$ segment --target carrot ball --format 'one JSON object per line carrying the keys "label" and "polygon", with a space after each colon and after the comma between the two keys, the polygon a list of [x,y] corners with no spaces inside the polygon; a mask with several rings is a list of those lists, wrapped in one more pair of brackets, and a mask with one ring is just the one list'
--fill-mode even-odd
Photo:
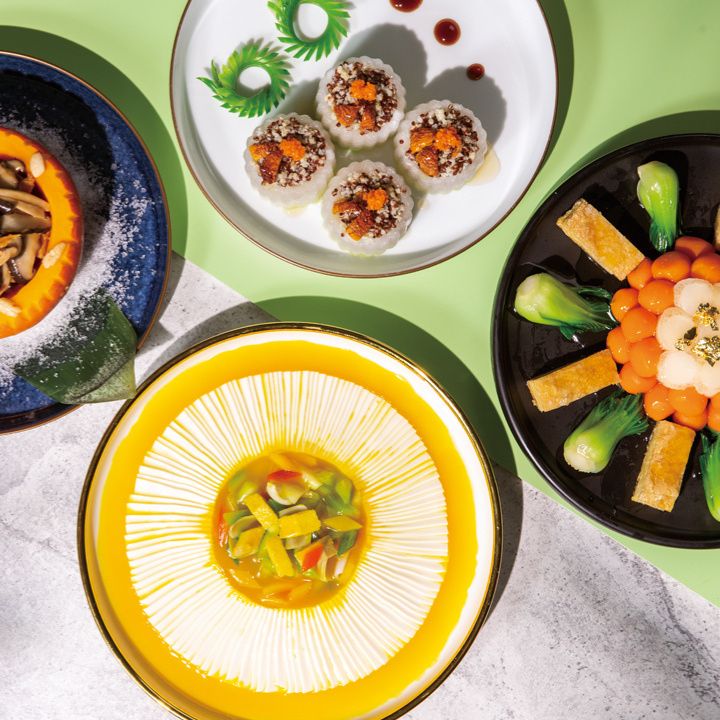
{"label": "carrot ball", "polygon": [[674,283],[665,279],[654,279],[647,283],[638,293],[638,301],[640,305],[654,314],[659,315],[666,309],[674,305]]}
{"label": "carrot ball", "polygon": [[648,258],[644,258],[633,271],[628,274],[627,279],[630,286],[638,290],[642,289],[646,283],[652,279],[652,261]]}
{"label": "carrot ball", "polygon": [[619,373],[622,388],[630,394],[646,393],[654,387],[657,382],[655,377],[649,378],[645,378],[638,375],[633,368],[631,363],[627,363],[621,369]]}
{"label": "carrot ball", "polygon": [[684,253],[693,260],[702,255],[711,254],[715,252],[713,246],[708,242],[701,238],[689,236],[682,236],[676,239],[674,246],[674,250]]}
{"label": "carrot ball", "polygon": [[665,279],[677,282],[690,276],[691,268],[691,260],[686,254],[675,251],[670,251],[660,256],[652,262],[652,274],[655,279]]}
{"label": "carrot ball", "polygon": [[630,351],[631,345],[624,335],[620,327],[616,327],[609,331],[606,337],[606,345],[616,363],[622,365],[630,361]]}
{"label": "carrot ball", "polygon": [[616,320],[621,321],[625,314],[632,308],[638,305],[638,290],[631,288],[621,288],[614,294],[610,304],[611,311]]}
{"label": "carrot ball", "polygon": [[623,317],[621,323],[622,332],[630,343],[637,342],[654,335],[659,317],[642,307],[638,306],[629,310]]}
{"label": "carrot ball", "polygon": [[658,382],[656,385],[645,393],[643,401],[645,412],[652,419],[656,421],[663,420],[673,414],[674,409],[669,400],[669,389]]}
{"label": "carrot ball", "polygon": [[657,373],[658,362],[663,351],[655,337],[648,337],[630,345],[630,362],[634,371],[641,377],[646,378],[654,378]]}
{"label": "carrot ball", "polygon": [[694,260],[691,267],[691,273],[692,277],[703,279],[713,283],[720,282],[720,255],[714,254],[710,254],[702,255]]}

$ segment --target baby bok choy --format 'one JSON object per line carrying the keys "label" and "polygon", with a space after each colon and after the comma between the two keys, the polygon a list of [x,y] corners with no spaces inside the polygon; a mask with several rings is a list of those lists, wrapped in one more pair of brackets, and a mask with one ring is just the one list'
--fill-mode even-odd
{"label": "baby bok choy", "polygon": [[700,457],[700,463],[706,500],[710,512],[714,519],[720,522],[720,435],[713,434],[712,439],[708,438],[705,434],[701,436],[703,453]]}
{"label": "baby bok choy", "polygon": [[617,323],[610,313],[609,302],[611,298],[610,293],[602,288],[586,286],[577,287],[565,284],[548,273],[538,273],[528,277],[520,283],[516,292],[514,308],[519,315],[533,323],[557,327],[566,339],[571,339],[577,332],[588,331],[599,331],[612,329]]}
{"label": "baby bok choy", "polygon": [[581,472],[588,473],[598,473],[607,466],[616,447],[623,438],[642,433],[648,428],[648,422],[642,409],[642,395],[629,395],[621,391],[617,391],[597,404],[570,435],[564,443],[564,457],[568,465]]}
{"label": "baby bok choy", "polygon": [[652,161],[638,167],[639,181],[637,187],[637,195],[640,202],[650,216],[650,239],[652,244],[658,252],[663,253],[671,249],[678,233],[679,195],[679,184],[677,175],[673,168],[666,164],[658,161]]}

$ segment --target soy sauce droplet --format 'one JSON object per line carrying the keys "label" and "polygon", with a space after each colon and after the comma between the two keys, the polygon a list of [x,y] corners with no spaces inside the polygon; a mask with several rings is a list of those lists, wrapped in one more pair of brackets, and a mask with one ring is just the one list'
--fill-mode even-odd
{"label": "soy sauce droplet", "polygon": [[479,80],[483,77],[485,73],[485,69],[483,65],[479,63],[476,63],[469,65],[466,72],[469,79],[474,80]]}
{"label": "soy sauce droplet", "polygon": [[454,20],[448,18],[441,20],[435,25],[434,32],[436,40],[441,44],[446,45],[451,45],[457,42],[461,34],[460,27]]}
{"label": "soy sauce droplet", "polygon": [[411,12],[417,9],[422,4],[422,0],[390,0],[390,4],[396,9],[402,12]]}

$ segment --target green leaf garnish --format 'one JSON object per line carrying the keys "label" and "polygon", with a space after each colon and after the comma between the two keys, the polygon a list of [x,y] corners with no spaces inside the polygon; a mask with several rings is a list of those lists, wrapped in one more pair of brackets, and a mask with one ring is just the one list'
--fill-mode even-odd
{"label": "green leaf garnish", "polygon": [[134,372],[134,361],[137,344],[137,337],[134,329],[110,295],[101,290],[86,300],[77,316],[73,317],[63,338],[53,340],[41,349],[33,358],[15,370],[18,375],[56,401],[67,404],[125,399],[134,396],[136,390]]}
{"label": "green leaf garnish", "polygon": [[[343,0],[269,0],[268,7],[276,17],[276,27],[279,33],[279,41],[285,45],[287,52],[296,57],[307,61],[312,59],[316,60],[328,55],[334,50],[338,48],[343,37],[347,36],[349,15],[348,8],[348,3]],[[297,12],[301,4],[312,4],[321,8],[327,14],[327,26],[321,35],[313,39],[300,38],[295,28]]]}
{"label": "green leaf garnish", "polygon": [[[222,107],[242,117],[254,117],[265,114],[277,106],[286,95],[289,88],[290,74],[287,68],[287,62],[279,52],[270,46],[263,46],[259,43],[252,41],[231,54],[226,63],[221,68],[211,61],[211,78],[203,77],[197,78],[213,91],[213,97],[219,101]],[[270,80],[269,84],[251,95],[242,95],[237,84],[243,71],[252,67],[260,68],[268,74]]]}

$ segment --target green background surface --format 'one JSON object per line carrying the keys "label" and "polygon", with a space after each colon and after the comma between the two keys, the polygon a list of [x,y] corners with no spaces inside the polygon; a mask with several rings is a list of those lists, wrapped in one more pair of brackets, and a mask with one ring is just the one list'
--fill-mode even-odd
{"label": "green background surface", "polygon": [[[111,99],[128,116],[148,145],[160,169],[170,202],[174,249],[280,319],[324,321],[367,333],[400,349],[435,374],[466,411],[495,461],[562,502],[539,476],[513,440],[502,417],[492,379],[490,338],[493,295],[505,261],[523,225],[551,190],[580,166],[609,150],[643,138],[674,132],[720,131],[720,41],[720,2],[713,0],[542,0],[557,50],[560,86],[558,117],[548,157],[530,190],[502,225],[472,249],[437,267],[402,277],[373,280],[352,280],[321,276],[277,260],[245,240],[218,215],[198,189],[185,166],[176,142],[169,105],[169,67],[174,36],[185,0],[71,0],[1,0],[0,7],[0,49],[24,53],[52,62],[82,77]],[[654,546],[608,534],[720,606],[720,551],[687,551]],[[442,17],[442,1],[425,0],[426,4],[436,3]]]}

